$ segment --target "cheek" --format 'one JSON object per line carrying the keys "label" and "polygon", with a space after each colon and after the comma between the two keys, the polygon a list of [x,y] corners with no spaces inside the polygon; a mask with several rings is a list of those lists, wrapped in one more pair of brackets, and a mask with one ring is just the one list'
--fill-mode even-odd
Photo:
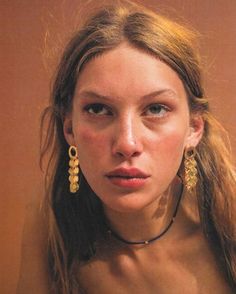
{"label": "cheek", "polygon": [[104,132],[98,132],[88,127],[86,127],[80,126],[75,133],[75,140],[78,147],[80,158],[85,158],[92,157],[94,154],[98,160],[103,152],[104,154],[106,148],[109,146],[109,139],[106,133]]}
{"label": "cheek", "polygon": [[93,187],[99,185],[101,185],[99,181],[101,179],[98,175],[100,171],[99,169],[102,165],[103,158],[104,154],[107,154],[107,150],[104,149],[108,147],[108,138],[101,132],[97,132],[86,126],[79,125],[74,133],[75,141],[78,148],[78,155],[81,169],[90,186]]}
{"label": "cheek", "polygon": [[178,132],[176,128],[168,128],[161,132],[160,132],[158,137],[155,143],[150,144],[150,146],[154,146],[152,148],[152,153],[155,154],[154,156],[169,166],[174,165],[179,165],[182,159],[183,153],[184,148],[187,135],[187,130],[188,129],[184,128],[178,130]]}
{"label": "cheek", "polygon": [[171,153],[171,152],[175,153],[183,150],[185,143],[185,134],[181,133],[183,132],[178,133],[175,131],[166,136],[161,143],[166,150],[167,153]]}

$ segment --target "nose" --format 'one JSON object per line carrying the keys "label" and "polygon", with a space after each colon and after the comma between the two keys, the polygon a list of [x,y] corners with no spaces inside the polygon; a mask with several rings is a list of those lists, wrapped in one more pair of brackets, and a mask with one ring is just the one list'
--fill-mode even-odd
{"label": "nose", "polygon": [[139,126],[138,122],[131,116],[127,116],[117,122],[116,127],[114,131],[113,138],[114,138],[112,146],[112,154],[116,156],[121,157],[128,159],[129,158],[138,156],[142,153],[143,149],[143,145],[141,141],[141,126]]}

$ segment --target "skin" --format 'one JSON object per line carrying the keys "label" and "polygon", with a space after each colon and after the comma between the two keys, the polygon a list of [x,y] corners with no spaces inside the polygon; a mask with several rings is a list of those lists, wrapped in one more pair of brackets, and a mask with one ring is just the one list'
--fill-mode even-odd
{"label": "skin", "polygon": [[[154,217],[159,207],[160,198],[165,197],[167,204],[165,208],[170,213],[175,203],[176,197],[172,197],[175,179],[182,160],[184,149],[189,146],[196,146],[202,136],[203,122],[200,116],[190,117],[186,94],[182,82],[174,71],[164,63],[152,56],[133,48],[127,44],[123,44],[118,47],[90,61],[85,67],[79,77],[73,103],[73,111],[65,118],[64,129],[65,137],[70,145],[76,145],[78,149],[80,166],[89,184],[101,200],[107,217],[113,228],[127,240],[138,240],[155,236],[160,229],[165,226],[168,218],[168,212],[161,218]],[[112,184],[105,175],[112,170],[123,167],[127,168],[135,167],[150,175],[143,187],[137,189],[118,187]],[[132,224],[138,225],[144,228],[143,232],[135,231]],[[100,106],[96,109],[95,104]]]}
{"label": "skin", "polygon": [[[126,240],[133,241],[149,239],[162,231],[171,219],[180,191],[180,184],[176,177],[183,157],[184,149],[190,146],[195,147],[200,141],[203,130],[203,121],[200,115],[190,115],[185,89],[177,74],[168,66],[154,57],[123,43],[118,47],[88,62],[79,76],[73,102],[73,111],[65,118],[64,133],[68,143],[78,148],[80,166],[89,184],[102,201],[107,221],[113,229]],[[184,197],[175,224],[161,239],[147,246],[124,245],[111,237],[108,243],[98,245],[96,257],[78,268],[78,280],[87,293],[110,293],[111,289],[115,293],[168,293],[192,293],[210,293],[214,287],[216,293],[231,293],[218,269],[215,260],[202,233],[196,213],[189,213],[189,207],[196,207],[196,204]],[[150,175],[142,188],[127,188],[114,186],[105,176],[108,172],[121,167],[135,167]]]}
{"label": "skin", "polygon": [[[72,112],[67,115],[64,122],[64,134],[69,144],[78,147],[80,166],[87,180],[102,202],[107,219],[111,227],[121,236],[129,241],[150,239],[160,233],[171,220],[181,189],[181,184],[176,175],[182,161],[184,149],[199,144],[203,130],[203,121],[200,115],[190,115],[185,91],[182,83],[177,74],[168,65],[153,57],[124,43],[118,47],[97,57],[86,64],[79,77],[73,102]],[[216,259],[213,255],[202,233],[194,196],[184,192],[176,219],[170,230],[160,239],[148,245],[130,245],[122,244],[111,236],[104,242],[98,242],[96,255],[91,261],[78,265],[77,275],[80,286],[88,293],[104,294],[108,293],[119,294],[142,293],[157,294],[212,294],[228,294],[232,292],[227,285],[216,263]],[[41,214],[37,200],[27,209],[26,228],[23,237],[21,271],[17,293],[34,293],[41,294],[52,293],[46,262],[47,235],[45,231],[47,227]],[[141,188],[123,188],[113,185],[104,175],[118,167],[137,167],[149,175],[148,179]],[[104,104],[106,108],[99,106],[90,106],[95,103]],[[74,293],[84,293],[77,288]]]}

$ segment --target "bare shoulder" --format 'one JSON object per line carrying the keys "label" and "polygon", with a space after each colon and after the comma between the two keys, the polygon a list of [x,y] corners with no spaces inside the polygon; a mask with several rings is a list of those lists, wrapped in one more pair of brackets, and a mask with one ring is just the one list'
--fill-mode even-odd
{"label": "bare shoulder", "polygon": [[35,195],[30,200],[26,207],[25,219],[21,247],[21,261],[18,285],[17,290],[17,294],[30,293],[34,293],[43,294],[50,293],[49,288],[49,277],[47,263],[47,237],[48,233],[47,230],[48,224],[47,226],[44,210],[42,207],[42,199],[43,195],[42,190]]}

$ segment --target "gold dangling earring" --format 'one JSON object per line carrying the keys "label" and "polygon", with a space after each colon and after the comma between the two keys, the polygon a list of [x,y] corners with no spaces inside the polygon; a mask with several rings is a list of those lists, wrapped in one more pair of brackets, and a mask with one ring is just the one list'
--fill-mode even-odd
{"label": "gold dangling earring", "polygon": [[70,191],[71,193],[75,193],[78,191],[79,187],[79,175],[78,177],[79,171],[79,164],[77,148],[74,146],[70,146],[68,153],[70,158],[69,165],[69,173]]}
{"label": "gold dangling earring", "polygon": [[190,148],[185,149],[184,156],[184,172],[185,170],[184,178],[184,182],[186,187],[188,191],[190,191],[194,189],[196,185],[198,180],[197,175],[197,163],[195,159],[196,151],[194,147],[190,147]]}

